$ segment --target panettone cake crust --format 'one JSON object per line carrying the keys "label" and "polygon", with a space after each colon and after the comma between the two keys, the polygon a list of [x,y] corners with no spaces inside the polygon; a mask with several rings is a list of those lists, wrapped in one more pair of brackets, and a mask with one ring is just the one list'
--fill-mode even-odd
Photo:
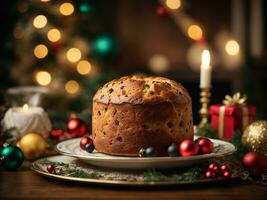
{"label": "panettone cake crust", "polygon": [[126,76],[121,78],[110,81],[97,91],[93,99],[92,133],[96,150],[100,152],[113,155],[128,156],[138,156],[139,149],[151,146],[155,148],[160,156],[166,154],[168,146],[172,143],[178,143],[185,139],[193,139],[193,133],[192,105],[190,96],[184,87],[180,84],[166,78],[159,77]]}

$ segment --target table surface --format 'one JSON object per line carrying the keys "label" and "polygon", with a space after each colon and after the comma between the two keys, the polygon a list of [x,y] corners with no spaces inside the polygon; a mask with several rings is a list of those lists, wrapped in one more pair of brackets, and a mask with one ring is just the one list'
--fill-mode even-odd
{"label": "table surface", "polygon": [[250,200],[266,199],[267,193],[267,187],[262,185],[258,185],[250,183],[244,183],[239,180],[237,181],[221,182],[209,184],[198,185],[165,187],[147,188],[137,188],[111,187],[96,185],[60,181],[40,176],[36,173],[30,170],[30,162],[24,162],[23,166],[18,171],[6,171],[0,168],[0,199],[65,199],[63,200],[72,199],[92,199],[96,200],[101,199],[114,199],[118,200],[123,199],[123,200],[134,199],[151,199],[155,200],[160,199],[177,199],[181,200],[186,199],[200,200],[205,199],[214,199],[218,200],[225,199],[229,200],[233,199]]}

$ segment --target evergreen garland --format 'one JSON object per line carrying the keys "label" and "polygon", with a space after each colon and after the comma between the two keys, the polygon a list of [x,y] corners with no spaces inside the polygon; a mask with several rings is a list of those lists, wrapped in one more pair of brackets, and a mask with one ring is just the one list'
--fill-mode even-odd
{"label": "evergreen garland", "polygon": [[70,177],[85,178],[97,179],[99,177],[94,173],[88,173],[82,170],[72,169],[70,168],[69,164],[68,164],[61,162],[54,162],[47,159],[44,159],[44,160],[40,162],[40,164],[45,165],[51,164],[55,166],[55,169],[61,171],[58,174],[56,170],[56,174],[59,175]]}

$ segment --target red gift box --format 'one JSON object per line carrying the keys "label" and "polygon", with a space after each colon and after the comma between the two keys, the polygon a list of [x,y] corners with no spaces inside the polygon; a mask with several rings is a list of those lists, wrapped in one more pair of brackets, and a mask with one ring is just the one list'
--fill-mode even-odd
{"label": "red gift box", "polygon": [[211,107],[210,105],[211,124],[211,128],[218,133],[219,138],[226,139],[228,140],[231,139],[235,131],[240,130],[242,131],[246,126],[252,122],[254,117],[256,113],[256,107],[254,106],[249,106],[245,105],[241,106],[240,105],[236,106],[232,106],[232,105],[228,106],[222,105],[212,105]]}

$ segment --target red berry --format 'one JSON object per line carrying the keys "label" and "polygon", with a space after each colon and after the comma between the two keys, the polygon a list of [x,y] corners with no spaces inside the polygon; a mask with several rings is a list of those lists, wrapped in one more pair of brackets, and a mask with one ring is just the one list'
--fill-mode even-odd
{"label": "red berry", "polygon": [[210,139],[202,137],[203,138],[199,138],[197,141],[197,142],[199,146],[199,153],[202,154],[207,154],[213,152],[214,146]]}
{"label": "red berry", "polygon": [[231,173],[228,171],[224,171],[223,173],[223,177],[227,178],[231,178]]}
{"label": "red berry", "polygon": [[63,130],[59,129],[56,129],[51,131],[51,135],[54,137],[57,137],[63,134]]}
{"label": "red berry", "polygon": [[216,177],[216,176],[215,172],[211,170],[207,170],[205,174],[205,177],[208,178],[212,178]]}
{"label": "red berry", "polygon": [[209,166],[209,170],[210,170],[216,173],[219,171],[218,165],[215,163],[211,163]]}
{"label": "red berry", "polygon": [[226,171],[229,171],[229,168],[227,164],[222,164],[220,168],[220,170],[222,173]]}
{"label": "red berry", "polygon": [[47,171],[50,173],[54,174],[55,172],[55,166],[52,164],[48,164],[47,167]]}
{"label": "red berry", "polygon": [[89,137],[82,137],[80,141],[80,145],[81,149],[86,150],[86,145],[90,143],[91,144],[93,145],[93,140]]}
{"label": "red berry", "polygon": [[181,156],[185,156],[186,157],[196,155],[198,152],[198,148],[199,150],[198,144],[193,141],[194,140],[187,139],[183,141],[182,141],[179,146],[179,151]]}

